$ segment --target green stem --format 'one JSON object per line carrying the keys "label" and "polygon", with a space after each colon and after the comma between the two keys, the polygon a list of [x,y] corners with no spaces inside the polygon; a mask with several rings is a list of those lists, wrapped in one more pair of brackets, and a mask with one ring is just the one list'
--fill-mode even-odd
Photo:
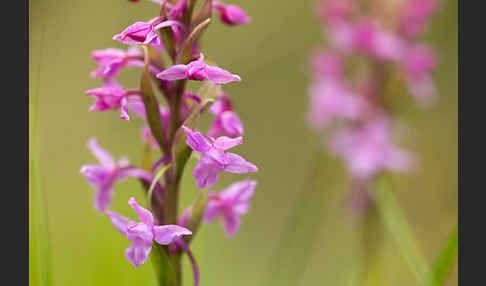
{"label": "green stem", "polygon": [[418,245],[418,243],[405,217],[392,193],[391,188],[383,176],[377,179],[375,189],[373,193],[376,206],[379,214],[386,228],[391,234],[398,245],[410,269],[418,282],[423,283],[425,279],[425,275],[428,271],[429,267],[427,262]]}

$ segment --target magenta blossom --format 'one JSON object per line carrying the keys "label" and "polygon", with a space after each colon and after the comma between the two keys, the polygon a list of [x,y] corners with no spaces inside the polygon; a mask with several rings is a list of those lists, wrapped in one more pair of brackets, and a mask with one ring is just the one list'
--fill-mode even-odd
{"label": "magenta blossom", "polygon": [[247,214],[250,208],[249,200],[253,195],[257,182],[253,180],[244,180],[232,184],[224,190],[220,192],[210,192],[208,204],[204,216],[204,222],[208,223],[214,221],[216,218],[221,217],[224,229],[228,237],[232,237],[241,225],[240,215]]}
{"label": "magenta blossom", "polygon": [[340,23],[330,27],[330,39],[335,48],[348,52],[360,52],[377,58],[383,60],[397,60],[401,58],[403,51],[403,40],[399,37],[393,34],[383,30],[375,23],[371,21],[364,20],[354,23]]}
{"label": "magenta blossom", "polygon": [[149,173],[141,169],[131,166],[126,158],[121,158],[116,164],[114,159],[107,151],[100,147],[95,137],[88,140],[88,147],[94,155],[99,160],[100,165],[83,165],[80,172],[87,180],[90,185],[97,190],[94,200],[94,205],[99,211],[103,211],[110,205],[112,197],[114,183],[118,180],[123,180],[128,177],[133,177],[141,179],[151,183],[153,176]]}
{"label": "magenta blossom", "polygon": [[400,18],[400,30],[403,35],[409,38],[414,38],[418,36],[424,29],[431,15],[435,13],[438,9],[438,0],[410,0],[406,3]]}
{"label": "magenta blossom", "polygon": [[120,109],[120,118],[124,120],[128,120],[130,119],[128,111],[130,110],[136,113],[141,108],[139,107],[144,105],[137,91],[134,93],[130,93],[124,90],[116,81],[112,80],[105,80],[104,86],[100,88],[91,89],[86,91],[85,94],[96,98],[95,102],[89,109],[89,111],[100,110],[98,111],[115,110]]}
{"label": "magenta blossom", "polygon": [[352,120],[357,118],[366,110],[366,102],[358,95],[347,90],[339,80],[330,77],[327,79],[321,79],[311,85],[310,92],[310,97],[308,118],[310,126],[317,129],[327,128],[333,119],[345,119]]}
{"label": "magenta blossom", "polygon": [[222,93],[217,100],[213,103],[209,109],[209,111],[215,115],[215,119],[212,123],[207,135],[211,137],[217,137],[222,135],[234,138],[235,137],[242,136],[244,132],[243,125],[237,114],[232,110],[232,105],[230,99],[226,93]]}
{"label": "magenta blossom", "polygon": [[154,239],[159,244],[164,245],[168,245],[177,241],[178,238],[184,235],[192,235],[191,231],[178,225],[155,225],[153,216],[151,212],[137,204],[136,200],[133,197],[129,199],[128,203],[136,213],[140,220],[140,222],[135,222],[114,212],[108,211],[106,213],[117,230],[121,233],[125,235],[132,244],[130,247],[125,250],[125,256],[137,269],[141,264],[145,263],[151,250]]}
{"label": "magenta blossom", "polygon": [[227,5],[218,1],[213,1],[213,10],[218,13],[222,22],[228,25],[234,25],[245,24],[250,23],[251,19],[241,8],[236,5]]}
{"label": "magenta blossom", "polygon": [[[96,50],[92,52],[92,58],[97,62],[99,66],[97,70],[92,71],[91,76],[94,77],[112,78],[117,76],[122,68],[127,67],[134,67],[132,66],[140,67],[144,66],[143,60],[135,58],[143,55],[142,54],[137,47],[130,47],[126,52],[119,49],[115,49],[111,48],[103,50]],[[157,71],[152,67],[151,66],[152,72]]]}
{"label": "magenta blossom", "polygon": [[258,168],[238,155],[224,151],[238,145],[242,144],[243,140],[242,137],[232,138],[223,136],[216,139],[210,137],[206,137],[199,132],[191,130],[185,126],[182,126],[183,131],[187,137],[185,141],[194,151],[203,153],[203,156],[195,168],[193,174],[196,179],[196,184],[198,188],[203,188],[213,186],[218,180],[218,173],[228,172],[238,174],[242,174],[250,172],[257,172]]}
{"label": "magenta blossom", "polygon": [[159,29],[167,27],[180,28],[184,29],[183,24],[177,21],[171,20],[160,22],[159,18],[157,18],[150,22],[137,22],[128,27],[121,33],[114,36],[113,39],[118,41],[124,44],[131,45],[140,45],[138,44],[148,45],[156,47],[160,47],[162,44],[160,39],[155,32]]}
{"label": "magenta blossom", "polygon": [[157,78],[170,81],[178,80],[186,78],[190,80],[202,81],[206,79],[218,84],[225,84],[234,81],[240,82],[241,78],[237,75],[231,73],[218,67],[214,66],[209,66],[205,64],[203,55],[201,52],[199,59],[191,62],[187,65],[183,65],[181,64],[172,66],[169,68],[157,74]]}
{"label": "magenta blossom", "polygon": [[349,19],[352,11],[352,0],[330,0],[328,1],[324,1],[320,6],[318,11],[319,15],[325,24],[330,25],[336,24]]}
{"label": "magenta blossom", "polygon": [[380,171],[389,170],[400,172],[405,172],[413,167],[413,159],[410,153],[396,147],[390,140],[390,127],[387,119],[379,119],[368,123],[360,128],[353,130],[345,129],[338,132],[335,136],[331,138],[331,148],[334,154],[340,157],[347,162],[348,169],[352,175],[358,178],[365,179],[371,178]]}
{"label": "magenta blossom", "polygon": [[401,63],[406,82],[412,94],[417,102],[425,106],[429,105],[435,102],[437,95],[436,87],[430,75],[431,72],[435,67],[437,63],[435,52],[427,46],[419,45],[409,47]]}

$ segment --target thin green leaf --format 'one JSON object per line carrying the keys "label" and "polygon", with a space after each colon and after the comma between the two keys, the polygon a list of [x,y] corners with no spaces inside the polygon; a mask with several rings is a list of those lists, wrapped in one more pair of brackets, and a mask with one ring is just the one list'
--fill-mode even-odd
{"label": "thin green leaf", "polygon": [[[44,286],[51,285],[52,282],[51,263],[46,209],[45,204],[45,198],[39,183],[38,134],[38,130],[37,126],[38,122],[39,94],[40,73],[43,37],[44,29],[40,33],[41,38],[39,42],[42,48],[37,49],[39,55],[32,55],[34,50],[31,46],[30,55],[33,60],[30,65],[29,98],[29,281],[30,285],[37,285]],[[38,64],[35,69],[33,63]]]}
{"label": "thin green leaf", "polygon": [[192,235],[188,236],[185,237],[186,242],[190,242],[195,235],[198,229],[204,215],[204,213],[206,209],[208,198],[208,192],[203,190],[199,194],[195,202],[192,207],[187,223],[187,228],[192,231]]}
{"label": "thin green leaf", "polygon": [[193,26],[197,26],[198,25],[205,20],[211,18],[212,14],[212,0],[205,0],[200,9],[197,15],[198,16],[195,16],[192,22],[193,22]]}
{"label": "thin green leaf", "polygon": [[419,283],[423,283],[428,272],[429,267],[426,260],[421,251],[410,227],[398,204],[393,195],[390,187],[383,177],[377,179],[374,193],[374,197],[378,211],[386,227],[397,243],[410,269]]}
{"label": "thin green leaf", "polygon": [[147,120],[149,124],[152,134],[156,140],[159,146],[164,153],[168,153],[168,149],[166,145],[166,140],[161,121],[159,106],[158,102],[154,95],[150,78],[149,67],[150,59],[148,47],[144,46],[144,51],[145,65],[142,73],[141,84],[142,99],[144,103],[145,107]]}
{"label": "thin green leaf", "polygon": [[212,82],[208,80],[201,86],[196,94],[201,100],[203,102],[204,102],[208,100],[215,100],[222,92],[221,86]]}
{"label": "thin green leaf", "polygon": [[[175,166],[175,181],[179,180],[182,174],[183,169],[187,161],[191,154],[192,150],[187,145],[184,140],[184,135],[180,127],[175,136],[175,143],[173,147],[172,154],[172,161]],[[197,104],[192,107],[190,114],[183,124],[187,127],[194,129],[197,125],[198,120],[201,113],[201,109],[205,109],[215,100],[211,99],[207,99],[201,104]]]}
{"label": "thin green leaf", "polygon": [[148,204],[151,208],[152,206],[152,200],[153,192],[155,188],[156,184],[157,184],[164,174],[170,167],[170,163],[161,168],[161,170],[160,170],[152,181],[152,182],[147,193]]}
{"label": "thin green leaf", "polygon": [[209,18],[197,25],[192,31],[186,39],[183,45],[182,52],[178,61],[179,64],[187,64],[194,59],[199,55],[193,55],[192,52],[193,51],[192,47],[193,43],[197,40],[210,23],[211,19],[210,20]]}
{"label": "thin green leaf", "polygon": [[428,276],[427,286],[436,286],[443,285],[446,279],[454,266],[457,259],[458,251],[458,226],[456,225],[452,233],[434,266],[434,267]]}

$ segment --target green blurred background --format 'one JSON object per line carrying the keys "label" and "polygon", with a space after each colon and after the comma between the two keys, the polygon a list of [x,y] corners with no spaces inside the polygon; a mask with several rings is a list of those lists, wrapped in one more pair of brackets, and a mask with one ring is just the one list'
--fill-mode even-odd
{"label": "green blurred background", "polygon": [[[351,285],[360,263],[361,224],[347,216],[346,207],[349,187],[343,164],[323,152],[323,142],[306,128],[305,115],[307,105],[308,67],[309,53],[324,40],[322,29],[314,13],[313,1],[234,0],[253,18],[250,25],[229,28],[214,20],[205,35],[203,49],[206,57],[242,77],[243,83],[226,85],[224,89],[233,97],[236,109],[245,124],[245,143],[236,151],[260,167],[260,172],[246,177],[256,178],[259,184],[252,200],[252,211],[244,217],[242,227],[233,239],[227,239],[219,223],[204,226],[192,245],[201,271],[201,285]],[[97,212],[92,206],[93,191],[78,172],[82,164],[97,162],[86,148],[86,140],[93,135],[116,157],[126,156],[134,163],[139,163],[143,149],[139,134],[143,124],[140,120],[122,121],[116,112],[87,112],[93,99],[84,95],[84,90],[100,86],[101,82],[88,76],[96,66],[90,57],[91,50],[122,46],[110,38],[136,20],[147,20],[158,13],[156,4],[145,2],[134,4],[124,0],[72,0],[66,1],[30,0],[30,79],[39,96],[38,118],[40,183],[46,199],[52,266],[53,285],[156,285],[151,262],[145,263],[138,271],[125,260],[123,253],[130,243],[114,229],[107,218]],[[426,110],[419,108],[409,100],[404,100],[398,116],[409,129],[402,145],[416,153],[420,160],[420,169],[411,175],[394,177],[393,187],[400,204],[409,221],[430,264],[435,260],[457,221],[457,131],[458,67],[457,1],[441,1],[442,9],[433,20],[424,38],[440,51],[440,63],[434,75],[441,96],[436,106]],[[381,244],[382,251],[381,264],[386,285],[417,285],[394,240],[383,230]],[[131,216],[126,200],[133,195],[143,202],[143,195],[138,182],[133,179],[117,184],[112,209]],[[191,161],[183,178],[181,208],[189,206],[198,191],[190,172],[196,163]],[[140,70],[132,69],[121,73],[119,80],[127,88],[136,87]],[[218,190],[243,177],[225,174],[214,188]],[[184,285],[192,285],[190,270],[185,260]],[[447,285],[457,285],[457,265],[447,281]],[[315,163],[320,164],[316,174]]]}

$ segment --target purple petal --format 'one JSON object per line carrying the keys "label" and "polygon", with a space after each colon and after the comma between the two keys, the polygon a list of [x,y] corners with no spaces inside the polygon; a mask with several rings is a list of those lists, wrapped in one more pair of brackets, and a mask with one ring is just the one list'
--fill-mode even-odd
{"label": "purple petal", "polygon": [[96,139],[95,137],[89,139],[87,145],[90,150],[93,154],[98,160],[101,164],[103,166],[107,168],[113,168],[115,164],[114,160],[110,153],[108,153],[105,149],[101,148]]}
{"label": "purple petal", "polygon": [[137,203],[135,198],[131,197],[129,200],[128,204],[130,205],[137,214],[140,220],[144,223],[148,225],[153,225],[154,221],[154,219],[151,212],[148,210],[142,207]]}
{"label": "purple petal", "polygon": [[153,228],[154,240],[158,243],[162,245],[168,245],[172,243],[176,237],[179,237],[183,235],[190,235],[193,233],[192,232],[184,227],[177,225],[164,225],[160,226],[154,226]]}
{"label": "purple petal", "polygon": [[111,169],[108,169],[102,166],[96,165],[85,165],[81,168],[80,172],[87,180],[91,187],[98,189],[107,188],[112,185],[113,181],[113,173]]}
{"label": "purple petal", "polygon": [[99,189],[95,194],[94,200],[94,204],[95,208],[99,210],[100,212],[104,212],[109,205],[111,204],[113,192],[113,188],[111,186],[108,188]]}
{"label": "purple petal", "polygon": [[210,158],[206,156],[203,156],[193,171],[193,175],[196,179],[196,187],[201,188],[209,187],[215,184],[218,180],[218,173],[222,171],[220,165],[215,162]]}
{"label": "purple petal", "polygon": [[211,149],[211,145],[209,141],[204,135],[197,131],[194,131],[189,128],[185,126],[182,126],[183,131],[187,137],[185,141],[193,150],[199,152],[204,153],[210,150]]}
{"label": "purple petal", "polygon": [[131,220],[114,212],[110,211],[106,211],[106,213],[114,227],[121,233],[125,235],[127,234],[127,227],[128,225],[134,223]]}
{"label": "purple petal", "polygon": [[121,179],[120,180],[124,179],[128,177],[134,177],[145,181],[149,183],[151,183],[154,177],[152,174],[142,169],[133,167],[126,167],[128,168],[119,169],[119,170],[116,175],[117,175],[117,179]]}
{"label": "purple petal", "polygon": [[231,137],[240,136],[244,135],[244,130],[243,125],[241,121],[237,115],[232,111],[226,111],[222,113],[220,117],[221,121],[221,125],[225,133],[226,134]]}
{"label": "purple petal", "polygon": [[228,237],[233,237],[236,232],[239,228],[241,224],[241,220],[240,220],[239,216],[232,212],[225,212],[223,215],[222,220],[224,228],[225,231]]}
{"label": "purple petal", "polygon": [[258,168],[253,164],[249,162],[248,162],[240,156],[233,153],[226,152],[226,156],[230,159],[230,163],[226,166],[225,166],[224,170],[231,173],[241,174],[251,172],[257,172]]}
{"label": "purple petal", "polygon": [[127,98],[125,97],[123,97],[120,102],[120,118],[124,120],[129,121],[130,119],[128,112],[127,105]]}
{"label": "purple petal", "polygon": [[225,70],[215,66],[207,66],[206,68],[207,78],[215,83],[220,84],[225,84],[234,81],[239,82],[242,80],[241,79],[238,75],[232,74],[229,72]]}
{"label": "purple petal", "polygon": [[142,240],[136,240],[130,247],[126,249],[125,254],[126,259],[130,262],[136,267],[134,268],[139,268],[140,265],[146,262],[152,247],[152,243],[148,244]]}
{"label": "purple petal", "polygon": [[220,205],[221,205],[219,201],[209,200],[208,204],[205,211],[203,220],[205,221],[203,222],[209,223],[213,221],[221,214]]}
{"label": "purple petal", "polygon": [[160,79],[171,81],[182,79],[186,78],[187,76],[186,71],[187,73],[187,66],[185,65],[174,65],[157,74],[156,77]]}
{"label": "purple petal", "polygon": [[243,143],[243,137],[231,138],[224,136],[220,136],[222,137],[217,138],[213,144],[214,147],[221,150],[226,150]]}

